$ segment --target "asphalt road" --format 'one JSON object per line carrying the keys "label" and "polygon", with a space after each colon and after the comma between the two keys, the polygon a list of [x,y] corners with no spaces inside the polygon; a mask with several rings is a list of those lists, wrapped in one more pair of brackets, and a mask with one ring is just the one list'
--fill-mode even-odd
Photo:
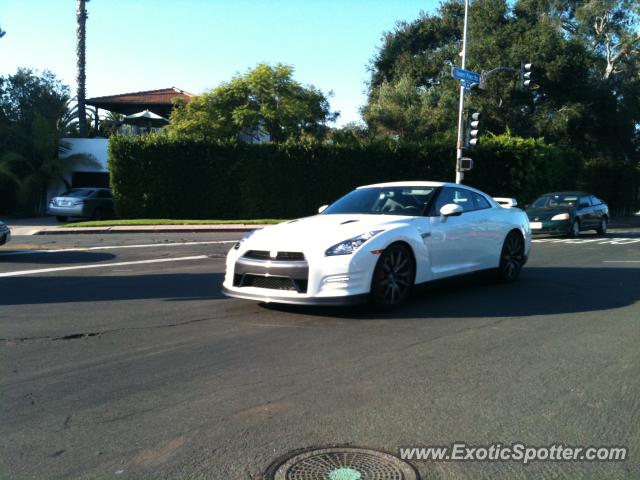
{"label": "asphalt road", "polygon": [[225,298],[220,294],[224,254],[237,234],[103,235],[17,237],[0,251],[0,445],[2,478],[257,479],[274,458],[301,447],[347,444],[397,452],[398,447],[444,445],[460,440],[473,445],[520,442],[532,445],[625,445],[631,449],[626,463],[538,463],[526,466],[515,463],[461,462],[415,463],[423,479],[640,478],[640,229],[624,229],[602,238],[586,234],[578,241],[547,239],[535,243],[530,261],[516,285],[500,285],[483,274],[420,289],[405,307],[392,314],[376,314],[361,308],[342,309],[284,308]]}

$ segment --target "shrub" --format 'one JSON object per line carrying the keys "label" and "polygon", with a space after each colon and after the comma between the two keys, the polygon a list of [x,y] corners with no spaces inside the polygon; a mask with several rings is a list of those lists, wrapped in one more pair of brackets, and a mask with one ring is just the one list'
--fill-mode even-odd
{"label": "shrub", "polygon": [[[377,142],[349,145],[332,145],[316,143],[294,143],[250,145],[199,140],[173,139],[161,134],[134,138],[115,136],[110,140],[109,157],[112,185],[118,214],[124,218],[290,218],[314,214],[320,205],[332,202],[358,185],[397,180],[427,180],[452,181],[454,174],[454,152],[450,142],[437,141],[419,144],[402,144],[394,142]],[[495,196],[514,196],[523,204],[545,191],[576,188],[582,175],[582,160],[576,153],[543,143],[540,139],[525,139],[502,135],[484,138],[480,148],[472,153],[476,167],[466,175],[465,182]],[[607,199],[607,192],[593,190]]]}

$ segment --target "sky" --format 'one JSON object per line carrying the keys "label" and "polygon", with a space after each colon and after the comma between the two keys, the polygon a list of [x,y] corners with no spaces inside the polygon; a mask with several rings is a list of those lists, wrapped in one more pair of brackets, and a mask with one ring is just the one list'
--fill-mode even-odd
{"label": "sky", "polygon": [[[361,119],[359,109],[366,101],[367,65],[380,46],[383,33],[392,30],[397,22],[417,19],[421,11],[431,12],[438,4],[437,0],[179,0],[90,0],[87,4],[89,15],[87,26],[87,98],[174,86],[198,95],[263,62],[289,64],[295,68],[294,78],[304,84],[312,84],[326,93],[332,91],[331,107],[341,113],[337,125]],[[0,41],[0,75],[14,74],[19,66],[51,71],[75,91],[75,0],[0,0],[0,27],[7,33]]]}

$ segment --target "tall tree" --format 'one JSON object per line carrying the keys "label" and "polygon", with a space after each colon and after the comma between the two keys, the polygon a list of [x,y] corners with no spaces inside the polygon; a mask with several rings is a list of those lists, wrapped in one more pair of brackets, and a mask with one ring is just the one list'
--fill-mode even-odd
{"label": "tall tree", "polygon": [[[517,87],[517,77],[512,71],[494,75],[485,91],[471,90],[466,105],[483,111],[483,127],[496,134],[509,131],[516,135],[537,136],[590,153],[632,157],[638,150],[637,126],[640,122],[640,4],[635,0],[518,0],[514,2],[503,0],[472,0],[470,9],[468,58],[468,68],[475,71],[502,66],[517,68],[522,60],[532,61],[539,89],[533,92],[521,92]],[[431,101],[423,104],[420,126],[426,135],[444,130],[456,131],[455,112],[450,100],[457,95],[457,81],[450,77],[449,62],[457,63],[460,46],[463,16],[463,0],[445,0],[434,14],[422,14],[416,21],[399,23],[393,31],[385,34],[382,46],[371,62],[371,77],[368,102],[363,112],[370,129],[407,136],[416,131],[415,119],[405,115],[404,125],[397,125],[400,118],[392,114],[405,108],[406,97],[388,96],[389,90],[399,90],[411,78],[416,99],[420,92],[427,92]]]}
{"label": "tall tree", "polygon": [[171,114],[171,124],[164,129],[170,134],[226,139],[238,138],[240,136],[259,136],[261,132],[269,135],[271,141],[278,142],[309,135],[321,139],[328,129],[326,123],[335,119],[339,114],[331,111],[327,96],[315,87],[302,85],[293,79],[293,70],[290,66],[279,64],[274,66],[260,64],[245,74],[237,76],[209,92],[191,99],[188,104],[178,104]]}
{"label": "tall tree", "polygon": [[19,69],[15,74],[0,78],[0,197],[4,202],[11,198],[17,199],[17,208],[23,213],[43,213],[46,190],[50,180],[64,181],[64,177],[72,163],[79,160],[87,160],[84,155],[69,156],[69,146],[62,140],[74,130],[77,124],[70,112],[69,88],[61,83],[51,72],[46,71],[41,74],[27,69]]}
{"label": "tall tree", "polygon": [[77,0],[77,7],[76,11],[77,27],[76,37],[77,69],[77,98],[79,126],[79,133],[80,137],[87,137],[87,122],[86,107],[85,103],[86,99],[86,74],[85,70],[86,66],[86,23],[88,16],[86,8],[86,3],[90,0]]}

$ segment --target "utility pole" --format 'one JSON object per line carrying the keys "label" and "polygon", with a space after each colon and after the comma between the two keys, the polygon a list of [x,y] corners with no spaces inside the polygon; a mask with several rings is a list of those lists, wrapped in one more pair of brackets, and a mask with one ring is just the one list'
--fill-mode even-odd
{"label": "utility pole", "polygon": [[[465,88],[462,84],[460,88],[459,113],[458,122],[457,147],[456,158],[456,183],[460,184],[464,178],[464,174],[461,170],[460,160],[463,154],[463,128],[464,102]],[[463,39],[461,58],[462,56],[461,65],[462,70],[466,68],[466,51],[467,37],[468,15],[468,6],[469,0],[465,0],[465,12],[464,16]]]}

